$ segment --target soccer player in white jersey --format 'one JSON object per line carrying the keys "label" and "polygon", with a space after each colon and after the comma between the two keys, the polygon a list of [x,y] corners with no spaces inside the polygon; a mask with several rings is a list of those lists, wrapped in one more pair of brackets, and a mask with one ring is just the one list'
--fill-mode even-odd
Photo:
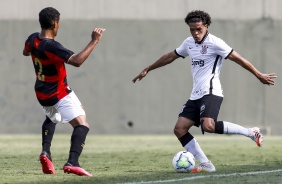
{"label": "soccer player in white jersey", "polygon": [[177,48],[175,50],[164,55],[151,65],[147,67],[137,76],[133,80],[134,83],[147,75],[149,71],[153,70],[171,63],[180,57],[184,58],[189,57],[191,61],[191,66],[193,78],[193,88],[190,97],[182,109],[180,113],[174,129],[174,133],[184,148],[195,156],[195,158],[199,160],[199,165],[194,168],[192,172],[212,172],[216,171],[215,167],[207,157],[194,137],[189,133],[189,129],[193,126],[201,127],[202,133],[206,132],[210,133],[225,134],[239,134],[251,138],[259,147],[262,145],[263,137],[258,127],[250,128],[246,128],[230,122],[217,120],[220,107],[223,100],[223,95],[219,75],[223,59],[228,59],[237,63],[250,72],[261,81],[261,83],[269,85],[274,85],[274,78],[277,77],[275,73],[267,74],[262,73],[255,68],[249,61],[241,56],[229,46],[224,41],[208,32],[208,28],[211,23],[211,19],[208,13],[198,10],[190,12],[186,17],[185,20],[190,30],[191,36],[184,40],[182,44]]}

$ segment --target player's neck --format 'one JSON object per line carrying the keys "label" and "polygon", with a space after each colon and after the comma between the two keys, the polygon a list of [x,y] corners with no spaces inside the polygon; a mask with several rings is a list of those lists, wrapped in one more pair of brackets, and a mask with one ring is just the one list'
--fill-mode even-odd
{"label": "player's neck", "polygon": [[45,38],[50,39],[54,39],[56,35],[55,34],[53,30],[50,30],[42,29],[40,35],[39,33],[39,37],[44,39]]}

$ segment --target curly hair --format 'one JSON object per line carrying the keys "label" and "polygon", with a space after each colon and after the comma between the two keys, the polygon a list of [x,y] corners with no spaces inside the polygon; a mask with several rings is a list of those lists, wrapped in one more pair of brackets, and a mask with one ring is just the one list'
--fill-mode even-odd
{"label": "curly hair", "polygon": [[52,29],[53,23],[53,21],[59,21],[60,17],[60,14],[56,9],[51,7],[49,7],[42,9],[39,13],[39,21],[42,29]]}
{"label": "curly hair", "polygon": [[203,11],[199,10],[194,10],[196,11],[193,11],[187,14],[187,15],[184,20],[187,24],[192,23],[199,22],[203,22],[203,24],[205,24],[209,26],[211,23],[211,18],[209,14]]}

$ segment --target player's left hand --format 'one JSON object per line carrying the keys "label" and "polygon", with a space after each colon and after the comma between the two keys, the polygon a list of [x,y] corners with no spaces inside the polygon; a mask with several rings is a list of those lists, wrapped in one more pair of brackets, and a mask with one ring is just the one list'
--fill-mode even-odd
{"label": "player's left hand", "polygon": [[270,73],[272,74],[262,74],[259,76],[259,80],[264,84],[270,85],[274,85],[275,83],[274,79],[278,77],[277,76],[275,73]]}

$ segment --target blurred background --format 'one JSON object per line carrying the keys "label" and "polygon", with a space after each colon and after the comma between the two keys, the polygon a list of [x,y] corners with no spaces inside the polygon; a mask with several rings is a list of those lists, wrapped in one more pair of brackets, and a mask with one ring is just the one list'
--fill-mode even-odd
{"label": "blurred background", "polygon": [[[131,80],[146,67],[164,54],[177,48],[190,34],[188,27],[184,21],[185,16],[192,10],[204,10],[210,14],[213,21],[208,31],[219,37],[253,64],[260,71],[266,73],[275,72],[278,76],[275,86],[267,86],[260,83],[252,74],[230,60],[225,60],[221,72],[221,80],[225,96],[218,119],[236,123],[247,127],[260,126],[266,135],[281,135],[282,129],[280,118],[282,65],[281,58],[281,39],[282,17],[280,10],[282,1],[277,0],[143,0],[48,0],[1,0],[0,13],[0,63],[1,82],[0,105],[0,134],[36,134],[41,133],[41,126],[45,117],[37,100],[33,89],[35,80],[35,76],[31,58],[22,55],[25,40],[32,32],[40,32],[38,14],[41,9],[50,6],[54,7],[61,13],[60,28],[56,40],[76,53],[81,51],[90,40],[92,30],[96,27],[102,27],[106,28],[103,38],[85,63],[78,69],[67,64],[69,85],[75,92],[84,106],[91,128],[90,133],[95,134],[173,134],[173,128],[182,107],[189,97],[192,87],[192,82],[189,58],[177,60],[169,65],[151,72],[142,81],[132,84]],[[56,133],[65,133],[73,131],[71,126],[59,124]],[[200,133],[199,128],[193,128],[192,133]]]}

